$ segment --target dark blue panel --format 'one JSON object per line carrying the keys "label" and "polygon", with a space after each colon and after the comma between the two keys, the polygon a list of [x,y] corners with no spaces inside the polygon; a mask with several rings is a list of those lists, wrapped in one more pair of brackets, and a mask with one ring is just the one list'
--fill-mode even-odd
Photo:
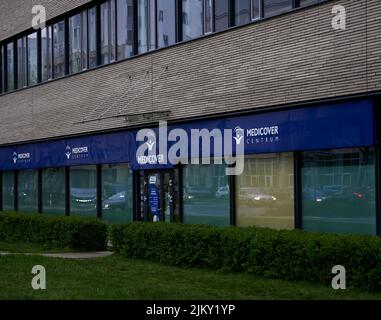
{"label": "dark blue panel", "polygon": [[[371,100],[362,101],[347,102],[289,110],[227,118],[218,120],[191,122],[185,124],[168,127],[168,131],[177,128],[182,128],[190,136],[192,129],[222,130],[229,129],[234,130],[234,144],[238,141],[245,144],[245,154],[265,153],[300,150],[327,149],[366,146],[375,145],[375,136],[373,104]],[[0,170],[8,170],[110,163],[131,163],[131,169],[141,169],[168,168],[172,165],[149,163],[139,164],[136,158],[136,149],[145,142],[136,142],[137,131],[122,132],[98,135],[11,147],[0,148]],[[155,153],[159,155],[158,142],[155,146]],[[158,129],[153,131],[158,135]],[[174,143],[168,143],[169,148]],[[210,149],[213,150],[213,142]]]}

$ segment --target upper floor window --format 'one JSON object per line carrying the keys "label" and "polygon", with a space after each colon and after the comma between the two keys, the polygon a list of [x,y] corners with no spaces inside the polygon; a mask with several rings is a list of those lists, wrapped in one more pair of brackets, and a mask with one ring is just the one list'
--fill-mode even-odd
{"label": "upper floor window", "polygon": [[300,6],[306,6],[315,4],[320,3],[325,1],[327,0],[300,0]]}
{"label": "upper floor window", "polygon": [[236,25],[240,25],[245,24],[250,22],[251,18],[251,1],[253,0],[236,0],[235,3],[235,21]]}
{"label": "upper floor window", "polygon": [[11,42],[6,45],[6,54],[5,52],[6,58],[6,67],[7,65],[6,71],[7,87],[7,91],[10,91],[15,89],[15,79],[14,68],[15,64],[14,57],[14,44],[15,43]]}
{"label": "upper floor window", "polygon": [[53,64],[52,59],[53,55],[52,46],[52,26],[49,26],[41,30],[41,75],[42,81],[46,81],[50,79],[52,79],[53,75],[52,74],[52,68]]}
{"label": "upper floor window", "polygon": [[37,32],[35,32],[27,36],[27,53],[28,81],[28,85],[33,85],[38,83],[38,45]]}
{"label": "upper floor window", "polygon": [[182,6],[183,14],[182,12],[183,22],[183,39],[184,41],[199,37],[203,34],[203,0],[182,0]]}
{"label": "upper floor window", "polygon": [[22,37],[18,39],[16,43],[17,47],[17,88],[19,89],[24,87],[27,86],[27,44],[26,37]]}
{"label": "upper floor window", "polygon": [[226,29],[230,27],[229,2],[229,0],[216,0],[215,3],[215,31],[221,31]]}
{"label": "upper floor window", "polygon": [[64,21],[61,21],[53,25],[53,62],[53,74],[54,78],[61,77],[65,75],[65,25]]}
{"label": "upper floor window", "polygon": [[96,7],[94,7],[88,10],[87,9],[88,30],[88,67],[91,68],[96,66],[97,64],[97,37],[96,18],[97,14],[96,11]]}
{"label": "upper floor window", "polygon": [[117,55],[117,59],[123,59],[131,56],[134,54],[134,50],[133,46],[134,42],[134,34],[133,30],[134,22],[134,13],[133,0],[118,0],[117,3]]}
{"label": "upper floor window", "polygon": [[158,47],[164,47],[176,43],[176,18],[175,20],[176,12],[175,0],[157,0],[158,23],[157,27],[158,39]]}
{"label": "upper floor window", "polygon": [[156,48],[156,26],[155,19],[156,21],[155,14],[155,0],[138,0],[138,52],[143,53],[152,50]]}
{"label": "upper floor window", "polygon": [[252,0],[252,14],[251,16],[252,20],[256,20],[261,18],[261,5],[262,1],[260,0]]}
{"label": "upper floor window", "polygon": [[204,34],[208,34],[212,32],[213,32],[213,0],[204,0]]}
{"label": "upper floor window", "polygon": [[3,54],[4,56],[4,51],[3,46],[0,45],[0,94],[4,92],[4,75],[3,71],[4,59]]}
{"label": "upper floor window", "polygon": [[263,4],[264,16],[267,17],[271,16],[278,15],[287,11],[290,11],[293,7],[293,0],[263,0]]}
{"label": "upper floor window", "polygon": [[101,14],[100,21],[101,25],[100,27],[101,35],[100,33],[101,41],[100,45],[101,49],[101,64],[106,64],[115,61],[116,57],[115,56],[116,54],[115,49],[116,35],[115,26],[116,28],[115,13],[115,0],[110,0],[101,4],[100,13]]}

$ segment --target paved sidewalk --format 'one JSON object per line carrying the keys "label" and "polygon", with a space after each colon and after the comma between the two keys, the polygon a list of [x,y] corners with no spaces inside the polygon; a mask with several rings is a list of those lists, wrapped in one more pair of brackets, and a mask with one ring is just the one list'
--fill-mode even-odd
{"label": "paved sidewalk", "polygon": [[56,258],[71,259],[91,259],[102,258],[107,257],[113,255],[113,252],[108,251],[105,251],[101,252],[89,252],[67,253],[43,253],[45,254],[39,253],[18,253],[0,252],[0,256],[13,255],[26,255],[31,256],[36,255],[40,256]]}

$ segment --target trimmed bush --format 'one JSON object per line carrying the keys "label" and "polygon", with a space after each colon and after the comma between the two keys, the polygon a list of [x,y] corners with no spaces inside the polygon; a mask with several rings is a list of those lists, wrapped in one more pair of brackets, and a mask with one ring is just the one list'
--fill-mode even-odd
{"label": "trimmed bush", "polygon": [[129,258],[139,258],[174,265],[199,267],[249,273],[269,277],[290,280],[302,280],[317,281],[329,284],[333,276],[331,272],[334,265],[343,265],[346,269],[348,286],[374,290],[381,290],[381,240],[375,237],[364,236],[309,233],[297,230],[287,231],[281,231],[257,228],[219,228],[208,226],[195,226],[180,224],[164,224],[133,223],[113,225],[110,228],[111,240],[116,251]]}
{"label": "trimmed bush", "polygon": [[108,233],[107,224],[101,221],[72,217],[52,217],[44,215],[36,214],[6,213],[0,213],[0,241],[12,242],[17,241],[34,243],[43,245],[47,247],[58,248],[68,248],[84,250],[101,250],[105,249],[107,240]]}

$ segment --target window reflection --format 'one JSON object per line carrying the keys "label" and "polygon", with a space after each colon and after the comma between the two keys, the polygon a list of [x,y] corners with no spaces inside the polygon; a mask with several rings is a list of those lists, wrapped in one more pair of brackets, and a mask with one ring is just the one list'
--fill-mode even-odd
{"label": "window reflection", "polygon": [[175,4],[174,0],[157,0],[157,21],[158,43],[158,48],[168,46],[175,43],[176,41],[175,19],[174,18],[176,14],[175,8]]}
{"label": "window reflection", "polygon": [[225,171],[226,165],[219,165],[211,164],[209,165],[188,165],[184,167],[183,190],[184,216],[184,223],[193,224],[230,225],[230,194],[229,181]]}
{"label": "window reflection", "polygon": [[49,169],[44,169],[42,173],[42,212],[53,215],[65,215],[65,168],[51,168]]}
{"label": "window reflection", "polygon": [[53,59],[54,63],[53,74],[54,72],[54,78],[56,78],[64,76],[65,72],[65,35],[64,20],[53,25],[53,49],[54,55]]}
{"label": "window reflection", "polygon": [[267,227],[279,229],[292,229],[294,226],[294,178],[293,157],[292,153],[284,153],[280,154],[273,154],[250,156],[245,159],[245,165],[243,174],[237,177],[236,197],[237,205],[237,213],[236,224],[243,227],[252,226]]}
{"label": "window reflection", "polygon": [[18,172],[18,210],[22,212],[37,212],[38,208],[37,200],[38,184],[38,177],[37,170],[24,170]]}
{"label": "window reflection", "polygon": [[70,196],[71,202],[70,215],[76,215],[95,218],[97,215],[97,201],[96,176],[97,178],[96,170],[96,166],[82,166],[78,167],[70,167]]}
{"label": "window reflection", "polygon": [[266,17],[271,16],[278,15],[291,10],[292,8],[292,1],[294,0],[263,0],[264,12],[264,16]]}
{"label": "window reflection", "polygon": [[3,211],[14,211],[14,181],[15,177],[13,171],[2,172],[2,199]]}
{"label": "window reflection", "polygon": [[203,0],[183,0],[182,4],[183,32],[183,39],[184,41],[199,37],[203,34]]}
{"label": "window reflection", "polygon": [[302,179],[302,195],[303,229],[311,231],[342,233],[357,233],[374,235],[376,231],[376,203],[375,180],[375,154],[373,148],[363,147],[365,148],[303,152]]}
{"label": "window reflection", "polygon": [[127,164],[123,165],[104,165],[102,171],[102,217],[105,221],[112,222],[132,222],[133,201],[132,178],[132,174]]}

